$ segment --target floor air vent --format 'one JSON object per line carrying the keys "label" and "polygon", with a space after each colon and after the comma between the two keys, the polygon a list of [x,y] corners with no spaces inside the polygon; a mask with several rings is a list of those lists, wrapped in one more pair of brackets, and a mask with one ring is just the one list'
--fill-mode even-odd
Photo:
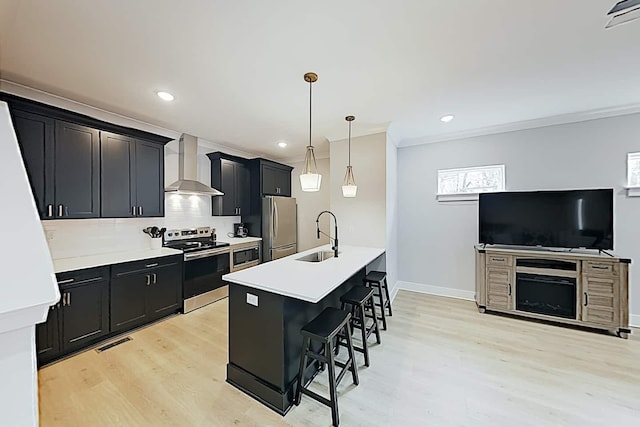
{"label": "floor air vent", "polygon": [[124,337],[126,338],[123,338],[105,345],[96,349],[98,353],[108,350],[114,347],[124,343],[132,340],[132,338],[128,337]]}

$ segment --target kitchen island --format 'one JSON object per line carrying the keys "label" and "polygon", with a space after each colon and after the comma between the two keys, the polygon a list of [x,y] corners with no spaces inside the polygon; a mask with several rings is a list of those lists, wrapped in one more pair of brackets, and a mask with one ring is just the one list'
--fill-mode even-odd
{"label": "kitchen island", "polygon": [[[361,284],[366,272],[366,267],[384,254],[384,249],[348,246],[340,247],[339,257],[327,259],[321,262],[306,262],[298,259],[320,251],[331,251],[330,245],[325,245],[251,268],[222,276],[229,284],[229,362],[227,366],[227,382],[233,385],[282,415],[286,414],[292,405],[301,352],[302,338],[299,330],[328,306],[340,307],[340,297],[354,286]],[[316,365],[309,365],[309,374],[316,369]]]}

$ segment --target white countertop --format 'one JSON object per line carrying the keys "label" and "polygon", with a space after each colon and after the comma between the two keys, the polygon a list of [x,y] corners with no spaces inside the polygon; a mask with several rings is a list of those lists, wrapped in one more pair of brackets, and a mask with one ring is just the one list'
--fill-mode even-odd
{"label": "white countertop", "polygon": [[114,252],[80,257],[53,259],[54,268],[56,273],[71,271],[87,268],[102,266],[152,258],[184,254],[181,250],[166,248],[154,249],[120,252]]}
{"label": "white countertop", "polygon": [[262,241],[262,238],[254,237],[244,237],[246,238],[233,237],[219,236],[216,241],[230,243],[231,246],[256,242],[258,242]]}
{"label": "white countertop", "polygon": [[347,246],[340,246],[339,257],[326,260],[318,263],[299,261],[297,258],[319,251],[330,251],[331,245],[325,245],[240,271],[224,275],[223,280],[261,290],[310,302],[317,303],[354,274],[384,253],[386,249],[378,248]]}

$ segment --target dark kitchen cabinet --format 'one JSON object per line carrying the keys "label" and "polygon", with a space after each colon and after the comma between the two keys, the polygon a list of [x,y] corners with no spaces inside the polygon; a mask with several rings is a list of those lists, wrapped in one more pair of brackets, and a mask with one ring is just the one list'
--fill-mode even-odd
{"label": "dark kitchen cabinet", "polygon": [[36,325],[35,332],[36,341],[37,357],[39,364],[47,363],[57,357],[61,352],[61,347],[59,331],[60,331],[60,304],[55,305],[50,307],[46,322],[41,323]]}
{"label": "dark kitchen cabinet", "polygon": [[214,196],[212,199],[212,214],[216,216],[230,216],[245,215],[249,213],[251,205],[251,172],[244,160],[234,156],[230,156],[217,152],[207,154],[211,162],[211,186],[223,192],[224,196]]}
{"label": "dark kitchen cabinet", "polygon": [[61,298],[59,302],[50,308],[46,321],[36,326],[36,347],[39,366],[65,354],[75,351],[99,341],[109,334],[109,267],[98,267],[56,274],[60,290]]}
{"label": "dark kitchen cabinet", "polygon": [[111,331],[118,331],[128,329],[169,314],[177,312],[181,308],[182,280],[182,255],[119,264],[112,267],[111,294]]}
{"label": "dark kitchen cabinet", "polygon": [[260,171],[262,183],[261,189],[262,195],[268,195],[290,197],[291,195],[291,172],[292,168],[284,165],[262,161],[260,167]]}
{"label": "dark kitchen cabinet", "polygon": [[164,170],[163,166],[164,156],[164,149],[162,145],[135,139],[127,136],[106,132],[101,132],[101,156],[102,160],[101,175],[101,217],[155,217],[164,215]]}
{"label": "dark kitchen cabinet", "polygon": [[60,219],[110,217],[156,217],[164,215],[164,145],[172,139],[139,130],[120,126],[76,113],[0,92],[0,100],[8,102],[14,126],[36,204],[42,219]]}
{"label": "dark kitchen cabinet", "polygon": [[12,113],[13,126],[18,139],[21,152],[37,208],[41,218],[53,217],[54,196],[53,181],[54,168],[53,161],[54,138],[55,120],[47,117],[15,109]]}
{"label": "dark kitchen cabinet", "polygon": [[99,133],[96,129],[67,122],[55,120],[54,179],[55,202],[54,209],[56,218],[95,218],[100,216],[100,144]]}
{"label": "dark kitchen cabinet", "polygon": [[110,332],[109,327],[109,278],[107,269],[105,274],[68,285],[61,285],[62,303],[61,335],[62,341],[62,347],[65,352],[78,349],[96,341]]}

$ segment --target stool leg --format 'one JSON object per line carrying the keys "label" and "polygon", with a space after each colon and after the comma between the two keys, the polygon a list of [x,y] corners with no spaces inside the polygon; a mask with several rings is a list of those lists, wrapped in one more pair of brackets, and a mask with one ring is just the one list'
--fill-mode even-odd
{"label": "stool leg", "polygon": [[330,397],[333,425],[338,427],[339,423],[339,415],[338,408],[337,391],[335,369],[334,355],[331,341],[328,341],[326,349],[325,356],[328,360]]}
{"label": "stool leg", "polygon": [[386,300],[387,307],[389,311],[389,316],[393,316],[392,312],[390,295],[389,294],[388,285],[386,277],[384,279],[384,288],[386,296],[387,302]]}
{"label": "stool leg", "polygon": [[362,339],[363,343],[363,350],[365,361],[365,366],[370,367],[370,361],[369,356],[367,339],[366,332],[366,321],[364,309],[364,305],[359,305],[360,326]]}
{"label": "stool leg", "polygon": [[295,400],[294,402],[297,407],[301,401],[302,387],[304,387],[304,373],[306,365],[306,359],[310,341],[309,337],[304,336],[303,339],[302,352],[300,360],[299,373],[296,394]]}
{"label": "stool leg", "polygon": [[372,315],[375,329],[376,339],[377,343],[380,344],[381,342],[380,328],[379,327],[377,315],[375,306],[375,302],[373,296],[369,299],[369,304],[371,305]]}
{"label": "stool leg", "polygon": [[357,369],[357,365],[355,362],[355,352],[353,347],[352,338],[352,331],[350,326],[347,322],[347,325],[345,326],[347,334],[347,342],[348,356],[351,361],[347,361],[347,364],[351,363],[351,369],[353,382],[355,385],[359,385],[359,379]]}
{"label": "stool leg", "polygon": [[384,297],[382,287],[380,283],[376,281],[375,286],[378,291],[378,295],[380,302],[381,313],[381,317],[383,325],[383,330],[387,331],[387,324],[384,306]]}

